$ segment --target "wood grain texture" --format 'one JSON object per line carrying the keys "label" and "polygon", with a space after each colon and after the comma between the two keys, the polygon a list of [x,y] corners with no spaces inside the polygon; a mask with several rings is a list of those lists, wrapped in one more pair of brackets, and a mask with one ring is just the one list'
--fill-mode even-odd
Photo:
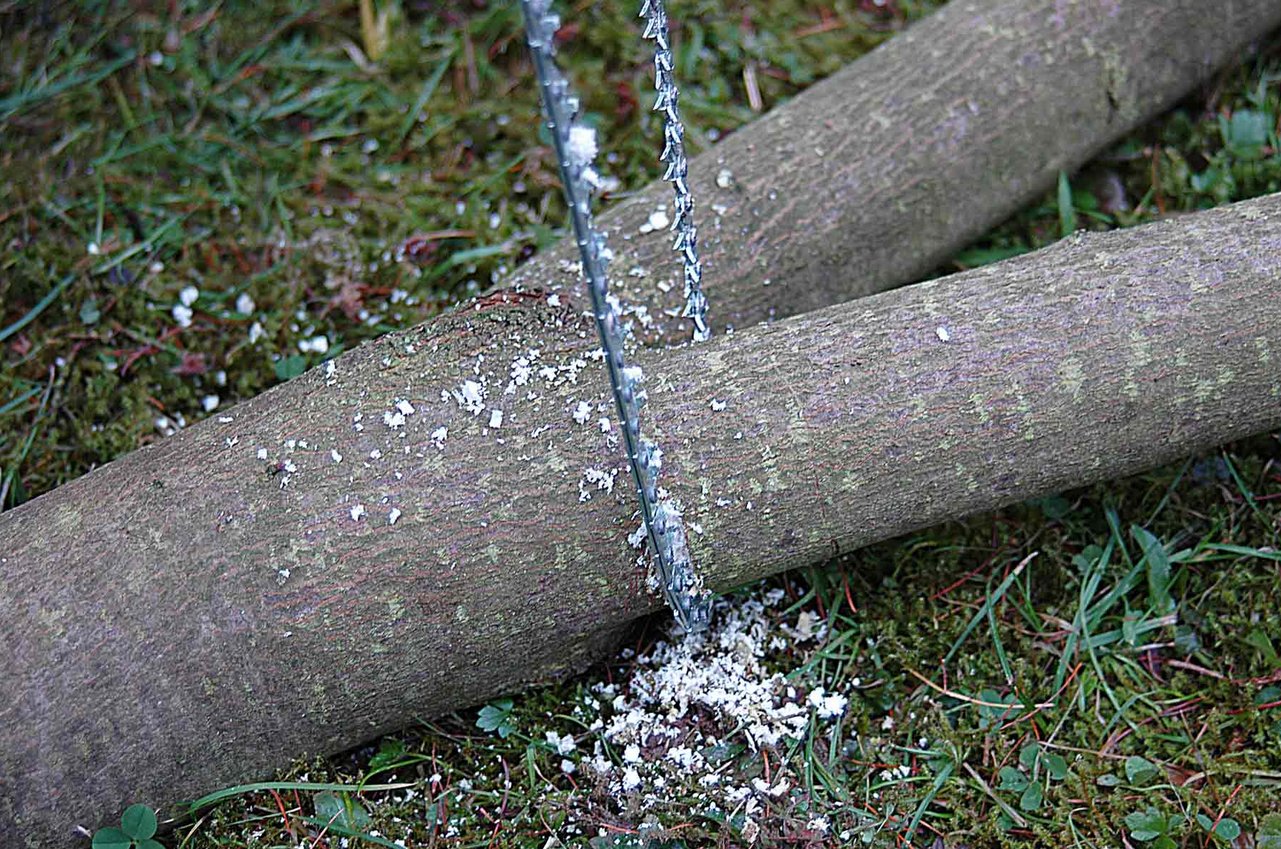
{"label": "wood grain texture", "polygon": [[[740,328],[696,349],[653,350],[642,358],[652,397],[646,416],[666,456],[666,482],[703,531],[690,540],[705,573],[722,588],[939,520],[1121,473],[1277,424],[1277,317],[1263,305],[1276,295],[1281,224],[1274,199],[1120,235],[1071,241],[1044,254],[764,326],[750,325],[899,284],[922,272],[1111,138],[1176,96],[1281,14],[1281,2],[1155,3],[985,0],[957,3],[731,139],[695,166],[704,204],[726,207],[703,225],[714,313]],[[600,656],[614,629],[659,606],[624,539],[635,524],[615,432],[602,433],[596,419],[610,415],[593,333],[561,247],[523,268],[511,285],[415,329],[389,336],[220,415],[0,517],[0,837],[7,845],[66,846],[73,825],[98,826],[135,800],[160,805],[259,775],[308,754],[332,752],[410,722],[574,670]],[[664,238],[636,233],[665,186],[607,215],[628,298],[664,321],[657,266],[671,267]],[[484,385],[484,413],[467,412],[452,394],[470,380]],[[383,423],[397,398],[415,405],[403,428]],[[717,156],[735,164],[731,189],[713,188]],[[618,475],[611,493],[584,479],[587,468]],[[623,277],[632,264],[651,269],[646,278]],[[593,413],[584,425],[572,413],[585,401]]]}

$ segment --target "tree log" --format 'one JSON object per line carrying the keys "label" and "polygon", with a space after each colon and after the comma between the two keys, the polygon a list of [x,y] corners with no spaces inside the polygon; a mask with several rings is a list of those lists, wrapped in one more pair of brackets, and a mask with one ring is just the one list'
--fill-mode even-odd
{"label": "tree log", "polygon": [[[319,368],[153,449],[138,452],[0,518],[3,640],[10,649],[0,676],[0,759],[7,834],[62,834],[72,818],[97,817],[130,800],[164,801],[265,772],[305,753],[333,752],[379,733],[561,672],[592,658],[602,633],[660,606],[626,542],[635,512],[614,436],[572,417],[579,401],[608,410],[599,375],[569,350],[542,346],[527,384],[516,366],[547,333],[520,299],[499,298],[354,351],[330,377]],[[642,362],[652,378],[648,416],[666,455],[666,484],[685,507],[695,559],[712,586],[722,589],[935,522],[1126,473],[1281,424],[1281,311],[1281,196],[1132,230],[1072,239],[1037,254],[725,336],[699,347],[650,352]],[[484,402],[503,412],[502,424],[467,411],[466,380],[487,380]],[[258,448],[297,468],[287,477],[265,473]],[[619,477],[611,493],[584,476],[588,467]],[[395,398],[415,406],[404,425],[395,424]]]}
{"label": "tree log", "polygon": [[[742,329],[760,320],[904,282],[921,273],[1110,139],[1174,98],[1246,39],[1281,19],[1279,2],[1137,4],[987,0],[957,3],[696,161],[700,197],[726,211],[704,223],[713,309],[741,329],[702,347],[649,353],[651,430],[667,451],[666,482],[703,532],[690,542],[711,584],[722,588],[932,522],[1116,474],[1276,424],[1277,381],[1266,360],[1278,340],[1277,319],[1262,308],[1276,287],[1277,204],[1272,200],[1128,234],[1085,240],[1034,257],[766,327]],[[562,248],[522,269],[513,286],[409,332],[392,335],[159,444],[0,516],[0,636],[10,651],[0,659],[0,838],[10,845],[64,846],[73,824],[97,825],[134,800],[160,804],[266,772],[302,755],[337,751],[383,731],[583,666],[598,655],[612,629],[658,606],[624,538],[632,528],[632,504],[614,435],[595,426],[609,412],[577,283],[558,269]],[[667,306],[651,269],[669,262],[663,238],[633,236],[666,189],[658,186],[605,218],[622,268],[651,268],[644,290],[626,293],[659,317]],[[720,157],[735,171],[728,190],[714,185]],[[415,410],[393,428],[400,398]],[[585,425],[572,416],[584,402],[592,415]]]}

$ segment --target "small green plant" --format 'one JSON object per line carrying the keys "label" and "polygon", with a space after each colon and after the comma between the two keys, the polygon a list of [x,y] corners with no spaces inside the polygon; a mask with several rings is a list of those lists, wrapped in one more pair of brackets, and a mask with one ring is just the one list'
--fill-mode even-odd
{"label": "small green plant", "polygon": [[1131,785],[1138,787],[1146,786],[1156,780],[1160,774],[1160,769],[1150,761],[1140,756],[1130,756],[1125,763],[1125,773],[1127,782]]}
{"label": "small green plant", "polygon": [[1256,849],[1281,849],[1281,814],[1269,814],[1262,819],[1256,837]]}
{"label": "small green plant", "polygon": [[1197,822],[1209,835],[1217,840],[1230,843],[1236,840],[1241,834],[1241,827],[1235,819],[1228,817],[1222,817],[1215,820],[1204,814],[1197,814],[1196,818]]}
{"label": "small green plant", "polygon": [[1124,776],[1113,773],[1106,773],[1097,778],[1096,783],[1103,787],[1115,787],[1127,785],[1133,788],[1145,788],[1157,781],[1161,774],[1161,768],[1147,759],[1140,756],[1131,756],[1126,759],[1124,766]]}
{"label": "small green plant", "polygon": [[366,809],[348,793],[335,793],[331,791],[322,791],[314,797],[315,817],[327,826],[337,825],[343,829],[359,832],[369,827],[371,823],[371,817]]}
{"label": "small green plant", "polygon": [[1184,822],[1184,818],[1177,814],[1166,815],[1152,806],[1143,811],[1131,813],[1124,818],[1131,838],[1136,841],[1148,844],[1153,849],[1175,849],[1177,844],[1174,838]]}
{"label": "small green plant", "polygon": [[506,739],[515,729],[511,715],[514,704],[513,700],[504,698],[497,700],[483,707],[479,712],[476,723],[477,727],[488,732],[496,732],[500,738]]}
{"label": "small green plant", "polygon": [[[1009,719],[1012,714],[1017,710],[1014,706],[1018,703],[1017,697],[1012,693],[1002,694],[991,688],[985,688],[978,694],[981,702],[979,709],[979,727],[985,730],[998,727]],[[1010,707],[999,707],[1006,704]]]}
{"label": "small green plant", "polygon": [[128,807],[122,814],[119,827],[107,827],[97,830],[92,839],[92,849],[164,849],[163,845],[154,839],[158,824],[155,811],[145,805],[135,804]]}
{"label": "small green plant", "polygon": [[1068,764],[1061,755],[1045,753],[1038,743],[1029,743],[1020,750],[1019,761],[1020,767],[1007,766],[998,771],[999,789],[1018,795],[1019,809],[1032,813],[1040,808],[1044,799],[1044,792],[1049,781],[1062,781],[1068,775]]}

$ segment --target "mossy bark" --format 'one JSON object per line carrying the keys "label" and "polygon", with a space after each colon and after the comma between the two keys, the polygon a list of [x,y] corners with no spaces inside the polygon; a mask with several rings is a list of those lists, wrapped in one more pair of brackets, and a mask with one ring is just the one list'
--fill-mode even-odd
{"label": "mossy bark", "polygon": [[[1281,2],[1152,2],[960,1],[696,161],[710,292],[721,335],[705,346],[651,351],[640,358],[649,378],[648,426],[665,452],[665,483],[686,507],[698,564],[718,589],[943,519],[1126,472],[1278,423],[1280,321],[1273,310],[1281,264],[1281,209],[1272,199],[1128,233],[1072,240],[1043,254],[776,323],[754,324],[902,283],[926,269],[1112,138],[1176,97],[1248,38],[1281,19]],[[388,729],[579,668],[598,656],[611,630],[659,606],[626,539],[635,522],[615,433],[597,426],[610,409],[582,294],[560,248],[526,266],[513,283],[433,322],[350,352],[341,359],[0,517],[0,837],[6,845],[65,846],[73,825],[98,826],[132,801],[162,804],[267,772],[295,758],[342,749]],[[649,306],[654,342],[677,335],[660,282],[674,272],[663,236],[637,231],[668,189],[660,185],[606,216],[627,301]],[[466,410],[466,380],[483,387],[483,413]],[[401,398],[415,408],[401,427],[383,420]],[[586,468],[616,474],[613,492],[585,479]]]}

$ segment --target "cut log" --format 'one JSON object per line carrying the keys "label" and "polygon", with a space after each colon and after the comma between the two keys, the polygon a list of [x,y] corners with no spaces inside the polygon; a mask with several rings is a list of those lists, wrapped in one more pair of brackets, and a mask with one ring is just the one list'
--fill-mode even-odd
{"label": "cut log", "polygon": [[[590,660],[611,629],[660,606],[625,539],[636,523],[614,432],[602,433],[596,414],[609,409],[597,366],[545,341],[553,333],[517,298],[498,298],[348,354],[331,376],[319,369],[149,450],[141,451],[1,517],[0,634],[10,652],[0,664],[0,759],[7,833],[53,835],[132,800],[169,801],[267,772],[303,754],[337,751],[373,735],[558,674]],[[642,362],[650,380],[649,421],[666,453],[665,483],[685,507],[695,559],[712,587],[725,588],[929,524],[1133,471],[1281,424],[1281,198],[1274,197],[1130,231],[1074,239],[1037,254],[725,336],[694,348],[651,352]]]}
{"label": "cut log", "polygon": [[[904,282],[925,270],[1119,133],[1171,101],[1251,36],[1281,19],[1281,3],[1172,0],[1158,4],[990,0],[957,3],[697,161],[713,313],[740,328],[704,347],[650,353],[651,429],[667,452],[667,484],[702,530],[691,542],[709,581],[721,588],[928,523],[1128,471],[1275,424],[1276,371],[1266,361],[1281,340],[1266,299],[1276,294],[1278,233],[1275,201],[1063,247],[1049,253],[760,329],[750,324]],[[633,527],[631,497],[614,437],[597,426],[609,409],[576,281],[559,269],[562,248],[524,268],[514,285],[418,329],[388,337],[174,437],[0,516],[0,756],[0,838],[8,845],[65,846],[74,824],[95,827],[135,801],[158,805],[258,775],[305,755],[339,750],[391,728],[581,667],[599,655],[610,630],[658,606],[624,538]],[[620,273],[638,264],[650,274],[628,299],[662,316],[656,269],[670,267],[664,239],[636,233],[666,190],[660,186],[607,216]],[[733,173],[715,186],[720,156]]]}

